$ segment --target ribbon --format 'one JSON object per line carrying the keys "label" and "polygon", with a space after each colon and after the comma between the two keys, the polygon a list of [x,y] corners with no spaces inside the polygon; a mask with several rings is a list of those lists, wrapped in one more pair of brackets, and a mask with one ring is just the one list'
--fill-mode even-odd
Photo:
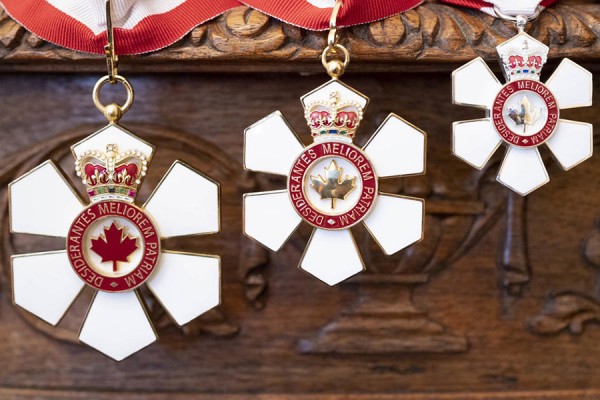
{"label": "ribbon", "polygon": [[[219,15],[232,8],[240,5],[237,0],[165,0],[155,1],[133,0],[114,0],[112,6],[116,54],[136,54],[150,52],[164,48],[179,40],[196,26]],[[105,0],[0,0],[0,4],[13,19],[44,40],[67,48],[90,53],[104,53],[103,47],[107,43],[106,28]]]}
{"label": "ribbon", "polygon": [[[324,30],[329,29],[329,20],[336,0],[241,0],[242,3],[287,23],[311,30]],[[337,22],[338,27],[363,24],[383,19],[409,10],[421,4],[424,0],[344,0],[344,4],[338,15]]]}
{"label": "ribbon", "polygon": [[505,10],[504,12],[508,14],[518,14],[518,10],[522,10],[523,14],[531,14],[539,4],[542,9],[548,7],[559,0],[490,0],[486,1],[480,0],[439,0],[446,3],[465,7],[474,8],[493,16],[497,16],[494,10],[494,5],[495,5]]}

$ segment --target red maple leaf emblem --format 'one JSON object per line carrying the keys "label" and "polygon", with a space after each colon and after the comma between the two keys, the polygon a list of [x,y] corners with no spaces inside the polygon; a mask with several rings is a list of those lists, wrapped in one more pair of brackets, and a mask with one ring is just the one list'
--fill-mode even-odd
{"label": "red maple leaf emblem", "polygon": [[104,234],[96,238],[91,240],[92,245],[91,250],[102,257],[102,262],[113,262],[113,272],[117,272],[117,262],[127,262],[129,257],[137,248],[137,238],[129,236],[123,233],[123,228],[118,228],[114,220],[109,228],[104,227]]}

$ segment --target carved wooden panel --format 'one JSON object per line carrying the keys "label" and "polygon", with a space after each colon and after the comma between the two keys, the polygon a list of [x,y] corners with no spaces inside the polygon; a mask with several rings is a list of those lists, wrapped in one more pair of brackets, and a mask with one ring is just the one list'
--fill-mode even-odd
{"label": "carved wooden panel", "polygon": [[[85,292],[58,328],[47,326],[11,304],[9,256],[13,253],[61,247],[62,242],[7,233],[6,183],[43,160],[53,158],[73,177],[67,146],[105,124],[90,98],[98,74],[38,74],[33,71],[94,69],[103,74],[104,65],[98,57],[73,53],[40,41],[5,18],[0,23],[0,69],[22,72],[0,73],[0,185],[0,338],[0,399],[246,399],[258,394],[260,399],[441,400],[526,399],[563,400],[600,398],[600,294],[598,283],[600,263],[600,157],[595,157],[566,173],[543,151],[552,181],[525,199],[511,194],[494,180],[503,152],[480,172],[450,155],[451,122],[480,117],[479,111],[450,105],[451,82],[448,72],[454,64],[479,54],[491,59],[495,41],[510,36],[510,27],[473,12],[431,3],[407,14],[346,31],[356,65],[344,80],[371,98],[356,139],[359,145],[392,110],[429,133],[427,176],[385,180],[383,190],[426,198],[426,239],[394,257],[385,257],[362,228],[354,231],[368,271],[332,289],[296,268],[310,231],[301,228],[279,253],[271,253],[242,235],[241,193],[284,187],[281,177],[241,172],[243,128],[279,108],[307,144],[310,140],[298,97],[327,80],[316,58],[324,35],[304,32],[241,7],[192,32],[182,43],[152,55],[124,58],[122,69],[136,89],[136,102],[122,124],[160,148],[143,190],[149,191],[174,159],[179,157],[222,182],[223,233],[200,238],[171,239],[168,247],[223,255],[223,305],[181,330],[171,323],[148,293],[145,297],[162,339],[119,365],[90,349],[73,343],[87,300]],[[552,43],[553,56],[571,55],[590,67],[599,59],[600,4],[584,0],[565,2],[544,15],[533,33]],[[595,108],[564,111],[565,118],[593,122],[600,133],[600,75],[595,74]],[[242,75],[221,72],[239,68],[260,72]],[[319,71],[319,76],[304,76],[284,71]],[[143,73],[190,70],[212,73]]]}
{"label": "carved wooden panel", "polygon": [[[429,1],[418,8],[388,19],[342,30],[342,41],[351,51],[354,70],[370,71],[445,70],[478,56],[494,60],[496,44],[507,39],[514,33],[514,24],[501,21],[477,11]],[[284,23],[244,6],[240,6],[195,29],[180,42],[162,51],[141,56],[123,57],[121,63],[139,71],[320,71],[320,64],[316,62],[326,44],[326,32],[310,32]],[[567,57],[588,61],[600,56],[600,7],[595,0],[566,0],[544,12],[538,21],[530,27],[530,34],[551,46],[550,58]],[[74,52],[47,43],[27,32],[4,14],[0,15],[0,68],[4,70],[70,70],[74,69],[101,71],[102,64],[97,62],[100,56]]]}
{"label": "carved wooden panel", "polygon": [[[525,200],[510,195],[494,181],[501,154],[485,171],[476,171],[449,155],[451,121],[473,117],[476,112],[449,105],[450,80],[446,74],[410,75],[405,74],[349,75],[346,81],[372,98],[357,140],[361,143],[389,111],[396,110],[429,133],[428,175],[386,182],[385,190],[427,198],[426,240],[389,259],[376,250],[376,245],[360,228],[355,231],[369,271],[336,288],[327,287],[295,268],[310,232],[301,229],[281,253],[270,253],[241,235],[241,192],[281,187],[281,178],[241,173],[242,131],[248,125],[278,107],[299,132],[307,132],[298,98],[326,78],[275,74],[270,75],[151,75],[132,78],[139,97],[123,124],[159,146],[148,189],[174,158],[181,158],[222,181],[224,233],[211,238],[175,240],[169,246],[222,253],[224,271],[223,306],[180,331],[154,306],[152,318],[160,324],[161,341],[120,364],[72,342],[87,298],[83,296],[61,326],[51,329],[10,304],[8,256],[13,252],[61,246],[59,242],[8,235],[5,222],[1,236],[3,277],[0,310],[1,357],[0,386],[7,396],[62,398],[85,396],[96,399],[111,391],[134,399],[149,391],[214,394],[259,393],[318,394],[331,399],[335,393],[373,394],[365,398],[384,399],[383,392],[516,392],[491,398],[595,398],[599,392],[579,392],[599,388],[599,346],[597,276],[599,246],[597,224],[600,161],[596,157],[565,174],[549,159],[551,182]],[[4,184],[47,157],[55,158],[71,174],[67,145],[104,124],[89,99],[94,76],[21,74],[0,76],[3,93],[0,121],[3,131],[1,180]],[[569,111],[569,118],[600,123],[598,113],[591,109]],[[457,397],[428,396],[423,394],[409,399],[489,398],[482,394]],[[6,199],[2,199],[2,220],[6,222]]]}

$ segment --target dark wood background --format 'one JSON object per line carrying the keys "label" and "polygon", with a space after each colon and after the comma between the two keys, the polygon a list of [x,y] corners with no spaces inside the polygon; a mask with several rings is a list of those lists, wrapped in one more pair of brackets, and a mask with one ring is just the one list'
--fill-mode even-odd
{"label": "dark wood background", "polygon": [[[91,88],[104,71],[102,58],[59,49],[29,34],[5,16],[0,16],[0,169],[1,198],[0,399],[168,399],[284,399],[553,399],[600,399],[600,157],[595,157],[566,173],[542,150],[552,181],[525,199],[512,195],[494,180],[503,152],[499,152],[484,171],[476,171],[450,154],[451,122],[482,116],[480,111],[451,105],[450,70],[479,54],[494,64],[494,44],[512,35],[511,26],[474,12],[431,3],[401,16],[347,30],[343,37],[354,58],[343,80],[372,99],[356,139],[362,145],[389,112],[396,112],[429,134],[427,176],[385,181],[383,190],[427,198],[426,240],[399,254],[386,258],[362,228],[354,230],[369,271],[331,289],[296,268],[310,231],[305,225],[279,253],[270,253],[241,235],[241,193],[285,187],[282,178],[241,172],[243,128],[279,108],[306,142],[310,141],[299,98],[327,79],[317,58],[325,36],[287,26],[242,6],[195,30],[180,43],[155,54],[122,58],[121,71],[136,88],[136,102],[122,124],[160,148],[140,196],[145,198],[176,157],[184,160],[222,182],[223,232],[216,236],[168,241],[165,246],[223,255],[223,305],[179,330],[146,294],[153,320],[159,327],[160,341],[119,364],[74,342],[91,294],[85,291],[58,327],[51,327],[11,305],[9,258],[12,253],[62,248],[62,241],[7,233],[6,183],[48,158],[57,159],[72,178],[69,145],[106,124],[91,102]],[[595,72],[595,107],[563,112],[565,118],[592,122],[600,133],[600,4],[590,1],[568,1],[544,13],[531,34],[552,45],[551,61],[543,74],[546,79],[561,57],[568,56]]]}

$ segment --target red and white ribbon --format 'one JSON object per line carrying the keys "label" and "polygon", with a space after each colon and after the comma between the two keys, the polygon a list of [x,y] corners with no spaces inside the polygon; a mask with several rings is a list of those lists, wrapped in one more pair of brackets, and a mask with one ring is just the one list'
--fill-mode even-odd
{"label": "red and white ribbon", "polygon": [[[329,21],[336,0],[240,0],[245,4],[264,13],[290,24],[302,27],[311,30],[324,30],[329,29]],[[337,27],[365,24],[407,11],[421,4],[425,0],[345,0],[337,19]]]}
{"label": "red and white ribbon", "polygon": [[530,15],[534,13],[536,9],[539,5],[542,9],[549,6],[558,1],[559,0],[489,0],[485,1],[481,0],[439,0],[446,3],[465,7],[474,8],[493,16],[497,16],[493,6],[500,8],[502,12],[508,15],[515,15],[519,14],[526,15]]}
{"label": "red and white ribbon", "polygon": [[[232,8],[240,5],[237,0],[166,0],[154,1],[132,0],[117,0],[112,3],[116,54],[138,54],[160,49],[172,44],[180,39],[196,26],[219,15]],[[103,46],[107,43],[106,28],[105,0],[74,1],[70,0],[0,0],[0,4],[4,7],[8,14],[27,29],[47,41],[71,49],[92,53],[104,53]]]}

